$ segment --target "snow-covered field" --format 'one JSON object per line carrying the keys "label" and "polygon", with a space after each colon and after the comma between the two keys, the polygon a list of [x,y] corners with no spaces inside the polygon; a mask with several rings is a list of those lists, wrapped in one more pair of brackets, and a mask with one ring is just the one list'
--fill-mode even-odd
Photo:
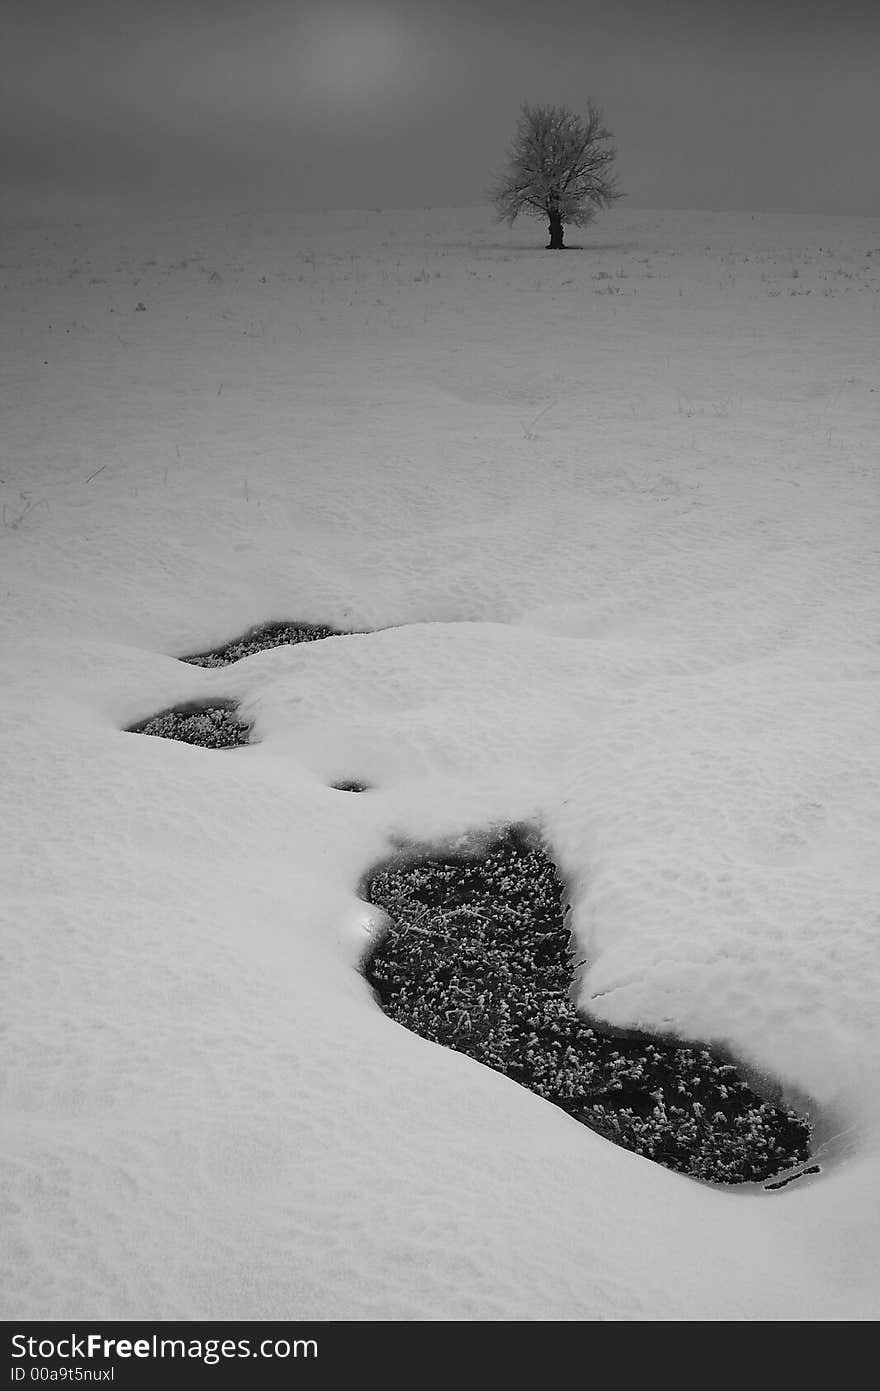
{"label": "snow-covered field", "polygon": [[[880,626],[877,468],[880,401],[880,221],[616,210],[551,256],[541,224],[497,227],[486,210],[224,215],[6,201],[2,207],[0,549],[4,952],[2,1314],[8,1318],[846,1319],[880,1314]],[[514,1083],[406,1032],[382,1015],[357,968],[374,920],[357,887],[395,839],[432,839],[518,819],[540,823],[571,888],[586,1004],[608,1020],[717,1041],[813,1107],[822,1172],[775,1192],[704,1187],[612,1146]],[[216,696],[241,700],[259,743],[222,753],[125,733],[124,727],[174,703]],[[222,671],[177,661],[274,618],[376,631],[260,653]],[[330,789],[344,777],[376,784],[361,796]]]}

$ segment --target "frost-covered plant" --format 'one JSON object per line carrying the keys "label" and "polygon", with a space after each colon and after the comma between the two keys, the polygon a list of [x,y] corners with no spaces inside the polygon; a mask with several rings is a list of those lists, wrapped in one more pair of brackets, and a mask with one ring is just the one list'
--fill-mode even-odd
{"label": "frost-covered plant", "polygon": [[703,1047],[655,1038],[623,1039],[604,1034],[579,1013],[569,995],[573,974],[569,934],[564,923],[564,892],[550,858],[515,832],[506,833],[481,859],[431,858],[379,870],[369,881],[368,898],[388,912],[390,925],[365,968],[386,1013],[413,1032],[463,1053],[508,1076],[562,1108],[579,1121],[626,1148],[693,1177],[727,1183],[761,1180],[809,1156],[810,1127],[797,1113],[763,1100],[739,1077],[734,1067]]}
{"label": "frost-covered plant", "polygon": [[548,249],[564,249],[564,225],[587,226],[592,222],[598,209],[609,207],[621,197],[611,170],[617,153],[609,143],[611,135],[598,108],[589,102],[585,119],[562,107],[523,105],[505,172],[496,179],[489,193],[499,219],[511,225],[521,213],[547,217],[550,237]]}
{"label": "frost-covered plant", "polygon": [[187,663],[203,667],[219,667],[229,665],[257,652],[281,646],[314,641],[338,634],[336,630],[324,625],[315,625],[303,623],[275,623],[253,631],[212,652],[183,658]]}
{"label": "frost-covered plant", "polygon": [[234,708],[213,706],[194,711],[168,711],[158,715],[137,726],[134,732],[172,739],[209,748],[221,748],[241,746],[249,742],[250,726],[238,719]]}

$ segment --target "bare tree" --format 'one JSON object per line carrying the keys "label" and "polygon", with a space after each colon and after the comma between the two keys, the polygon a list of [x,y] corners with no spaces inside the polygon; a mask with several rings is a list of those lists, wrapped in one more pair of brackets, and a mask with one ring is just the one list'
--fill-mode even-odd
{"label": "bare tree", "polygon": [[506,171],[489,191],[500,220],[512,225],[519,213],[548,217],[550,238],[548,249],[564,249],[564,225],[586,226],[593,220],[598,209],[607,207],[623,195],[617,189],[611,169],[617,151],[606,143],[611,137],[598,108],[588,102],[585,120],[564,108],[523,105]]}

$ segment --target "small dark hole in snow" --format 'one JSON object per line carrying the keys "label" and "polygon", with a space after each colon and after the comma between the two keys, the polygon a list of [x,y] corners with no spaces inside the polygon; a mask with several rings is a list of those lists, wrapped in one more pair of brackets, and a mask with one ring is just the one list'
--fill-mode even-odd
{"label": "small dark hole in snow", "polygon": [[335,783],[331,785],[333,789],[346,792],[359,793],[369,790],[369,784],[364,783],[357,781],[344,781]]}
{"label": "small dark hole in snow", "polygon": [[250,742],[250,725],[237,718],[238,707],[233,701],[215,701],[208,703],[190,703],[160,712],[128,728],[128,732],[144,734],[171,739],[208,748],[235,748]]}
{"label": "small dark hole in snow", "polygon": [[365,883],[365,897],[386,911],[389,925],[363,966],[385,1013],[420,1036],[454,1049],[502,1073],[566,1111],[571,1117],[625,1148],[699,1180],[727,1184],[764,1181],[810,1159],[811,1124],[792,1109],[765,1100],[744,1081],[733,1064],[701,1044],[644,1033],[626,1038],[579,1013],[570,995],[575,967],[565,919],[565,890],[552,861],[529,828],[508,828],[479,853],[423,851],[418,859],[400,856],[375,868]]}
{"label": "small dark hole in snow", "polygon": [[256,628],[212,651],[180,658],[183,662],[204,667],[219,667],[229,665],[255,653],[281,646],[316,641],[327,637],[349,635],[348,631],[335,629],[326,625],[290,621],[270,623]]}

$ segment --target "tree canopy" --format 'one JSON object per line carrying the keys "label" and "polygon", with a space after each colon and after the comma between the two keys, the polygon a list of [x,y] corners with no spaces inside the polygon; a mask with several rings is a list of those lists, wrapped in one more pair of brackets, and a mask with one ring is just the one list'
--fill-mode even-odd
{"label": "tree canopy", "polygon": [[512,224],[521,212],[549,218],[553,247],[555,227],[560,248],[562,225],[588,226],[600,208],[606,208],[623,195],[618,190],[611,170],[617,151],[607,143],[612,138],[599,109],[590,102],[584,118],[561,107],[523,105],[505,173],[498,178],[490,191],[499,219]]}

